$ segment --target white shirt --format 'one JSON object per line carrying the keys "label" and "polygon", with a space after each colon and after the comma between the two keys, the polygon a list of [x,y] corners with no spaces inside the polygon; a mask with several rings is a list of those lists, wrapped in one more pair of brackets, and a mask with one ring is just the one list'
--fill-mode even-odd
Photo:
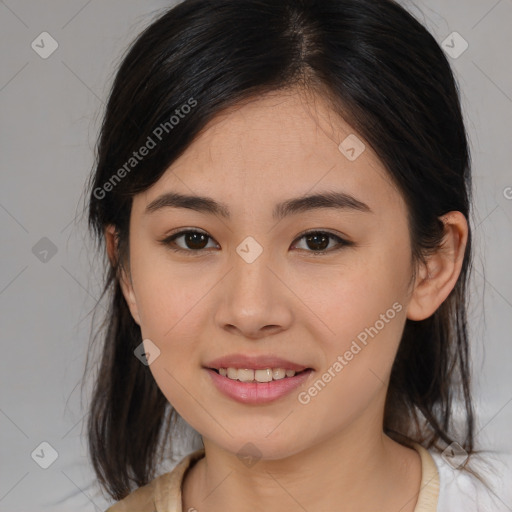
{"label": "white shirt", "polygon": [[442,456],[433,450],[429,450],[438,470],[440,483],[437,510],[436,512],[512,512],[512,474],[504,461],[496,459],[491,461],[488,455],[483,456],[493,465],[492,469],[475,455],[470,458],[474,460],[472,467],[491,485],[491,491],[474,476],[465,471],[455,468],[444,460]]}

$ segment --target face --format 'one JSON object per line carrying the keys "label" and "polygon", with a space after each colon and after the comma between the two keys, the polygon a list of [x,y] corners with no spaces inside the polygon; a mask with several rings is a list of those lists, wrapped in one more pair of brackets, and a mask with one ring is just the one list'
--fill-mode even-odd
{"label": "face", "polygon": [[[123,285],[125,296],[148,349],[160,351],[149,367],[160,389],[182,417],[205,438],[235,454],[248,442],[254,443],[263,458],[276,459],[297,453],[314,445],[354,431],[360,439],[373,428],[382,430],[382,416],[388,380],[406,318],[412,268],[406,206],[376,155],[357,133],[317,98],[311,99],[298,92],[268,94],[217,117],[152,187],[134,198],[130,223],[129,274]],[[293,365],[310,369],[269,383],[243,383],[215,373],[209,366],[259,369],[259,380],[269,377],[265,370]],[[166,193],[206,197],[222,205],[217,212],[211,204],[189,203],[178,206]],[[248,362],[211,364],[215,359],[231,355],[270,359]],[[332,194],[323,200],[289,203],[299,197]],[[241,372],[238,377],[250,379],[253,374]]]}

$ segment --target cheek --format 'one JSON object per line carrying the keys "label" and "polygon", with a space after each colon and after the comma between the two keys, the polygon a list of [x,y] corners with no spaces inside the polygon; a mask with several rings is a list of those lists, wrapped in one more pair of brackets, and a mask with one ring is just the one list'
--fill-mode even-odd
{"label": "cheek", "polygon": [[[322,295],[318,288],[310,288],[308,303],[319,312],[322,321],[329,327],[329,331],[323,330],[316,333],[317,339],[322,340],[324,367],[319,377],[326,371],[324,381],[329,381],[324,390],[322,382],[317,385],[323,396],[317,403],[325,402],[323,407],[342,415],[361,410],[387,382],[401,337],[406,316],[406,284],[409,278],[408,251],[397,244],[397,248],[370,252],[352,265],[334,275],[324,288],[328,293]],[[336,404],[345,404],[346,408],[343,412],[336,409]],[[323,414],[321,407],[314,413]]]}
{"label": "cheek", "polygon": [[197,407],[197,403],[191,397],[194,393],[190,378],[192,366],[199,368],[199,361],[195,358],[201,339],[205,337],[201,332],[204,321],[197,317],[203,311],[201,300],[209,287],[205,286],[194,286],[197,280],[190,279],[186,273],[180,272],[178,267],[159,262],[157,258],[141,259],[134,273],[134,283],[141,324],[142,339],[149,339],[158,347],[159,355],[150,365],[150,370],[159,388],[167,399],[186,421]]}
{"label": "cheek", "polygon": [[160,352],[158,358],[151,364],[150,369],[160,389],[173,404],[183,399],[183,390],[180,386],[190,379],[190,370],[192,366],[199,368],[200,364],[197,354],[204,335],[208,312],[205,306],[208,292],[219,279],[202,271],[193,265],[180,265],[175,262],[171,263],[165,252],[144,250],[135,247],[131,266],[135,293],[140,319],[141,332],[143,339],[150,339],[157,347]]}
{"label": "cheek", "polygon": [[164,252],[152,250],[139,251],[135,247],[132,268],[134,288],[143,336],[167,343],[179,333],[179,339],[186,333],[191,340],[199,322],[194,321],[194,315],[201,308],[197,308],[202,298],[210,287],[209,280],[207,273],[198,280],[199,269],[195,268],[191,273],[192,266],[187,267],[176,263],[171,263]]}
{"label": "cheek", "polygon": [[315,377],[297,398],[304,418],[315,418],[315,425],[323,425],[316,434],[325,435],[338,431],[341,426],[348,426],[368,410],[375,421],[380,421],[377,414],[384,400],[390,374],[401,337],[405,320],[405,306],[401,303],[399,290],[389,284],[385,287],[380,279],[373,281],[367,273],[361,276],[367,286],[348,286],[338,290],[339,304],[330,311],[324,309],[326,321],[336,334],[323,338],[324,364]]}
{"label": "cheek", "polygon": [[341,268],[335,269],[331,268],[321,272],[317,272],[314,279],[315,286],[311,286],[311,281],[301,284],[297,282],[294,286],[295,290],[301,290],[300,294],[305,298],[304,303],[315,313],[317,326],[324,327],[315,334],[325,341],[329,351],[335,350],[339,352],[349,349],[352,340],[358,337],[364,342],[368,328],[375,334],[375,326],[380,337],[392,341],[400,337],[402,318],[401,311],[405,311],[406,287],[409,276],[405,253],[401,255],[391,251],[387,255],[382,252],[361,257],[357,253],[352,262]]}

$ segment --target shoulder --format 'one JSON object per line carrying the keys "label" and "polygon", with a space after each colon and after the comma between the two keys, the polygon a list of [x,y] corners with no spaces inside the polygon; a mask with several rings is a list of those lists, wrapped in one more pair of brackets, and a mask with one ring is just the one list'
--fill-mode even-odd
{"label": "shoulder", "polygon": [[458,468],[456,464],[452,464],[435,450],[428,450],[437,465],[439,476],[439,494],[437,512],[451,512],[455,510],[463,510],[467,512],[494,512],[511,511],[512,499],[509,488],[505,485],[505,481],[510,481],[511,473],[504,461],[497,458],[483,457],[475,455],[471,456],[471,466],[489,484],[489,488],[475,476],[468,472]]}
{"label": "shoulder", "polygon": [[164,485],[170,474],[169,472],[156,478],[146,485],[138,488],[130,493],[130,494],[107,509],[106,512],[153,512],[157,510],[155,501],[156,497],[156,493],[157,481]]}
{"label": "shoulder", "polygon": [[136,489],[127,496],[110,507],[104,512],[168,512],[181,510],[181,486],[185,472],[192,464],[204,455],[204,449],[200,449],[183,457],[173,470],[157,477],[147,484]]}

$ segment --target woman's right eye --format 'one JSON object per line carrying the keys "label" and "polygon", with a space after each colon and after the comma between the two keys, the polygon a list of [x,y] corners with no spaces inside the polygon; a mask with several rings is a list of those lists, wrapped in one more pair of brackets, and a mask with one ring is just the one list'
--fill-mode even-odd
{"label": "woman's right eye", "polygon": [[[182,230],[167,237],[161,241],[162,244],[177,252],[185,252],[189,253],[194,252],[199,252],[207,248],[207,240],[212,238],[204,232],[195,230]],[[182,244],[181,246],[175,241],[182,239]]]}

